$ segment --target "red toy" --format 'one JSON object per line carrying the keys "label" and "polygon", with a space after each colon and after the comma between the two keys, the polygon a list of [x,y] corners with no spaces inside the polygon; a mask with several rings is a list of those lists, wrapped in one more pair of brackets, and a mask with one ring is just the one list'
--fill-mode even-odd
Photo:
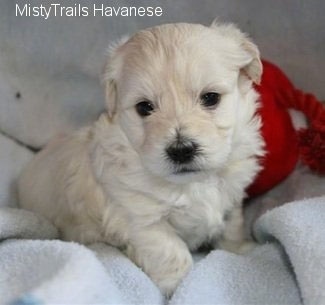
{"label": "red toy", "polygon": [[[248,189],[247,192],[250,197],[264,193],[286,178],[294,169],[299,159],[299,158],[314,171],[319,174],[325,174],[325,108],[313,95],[304,93],[296,89],[282,71],[274,65],[266,61],[263,61],[263,73],[261,84],[255,87],[260,94],[261,106],[258,112],[262,118],[262,125],[261,132],[265,142],[266,156],[260,160],[263,168],[253,183]],[[293,127],[290,116],[288,112],[288,108],[292,108],[303,112],[309,121],[309,128],[297,131]]]}

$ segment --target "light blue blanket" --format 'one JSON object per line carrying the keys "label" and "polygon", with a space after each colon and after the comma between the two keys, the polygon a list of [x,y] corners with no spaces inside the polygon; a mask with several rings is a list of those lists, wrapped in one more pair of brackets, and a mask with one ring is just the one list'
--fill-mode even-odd
{"label": "light blue blanket", "polygon": [[255,225],[255,235],[261,245],[245,256],[240,256],[219,250],[213,251],[205,257],[201,257],[170,299],[166,301],[148,277],[127,258],[116,249],[104,244],[94,244],[88,248],[78,244],[55,240],[57,233],[56,229],[44,219],[30,212],[11,208],[0,208],[0,304],[120,304],[239,304],[308,304],[325,304],[325,196],[306,200],[296,201],[275,209],[262,216]]}

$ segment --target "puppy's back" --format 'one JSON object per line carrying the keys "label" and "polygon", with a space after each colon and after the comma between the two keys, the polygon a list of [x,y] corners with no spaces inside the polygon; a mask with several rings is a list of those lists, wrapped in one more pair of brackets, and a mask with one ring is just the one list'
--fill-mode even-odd
{"label": "puppy's back", "polygon": [[[94,187],[89,185],[93,183],[90,168],[90,164],[88,154],[89,129],[87,128],[71,136],[64,136],[55,139],[39,153],[35,157],[27,166],[23,171],[18,181],[18,185],[19,203],[22,208],[36,212],[44,216],[60,228],[64,235],[64,227],[74,225],[80,223],[80,219],[85,212],[84,207],[88,204],[89,198],[94,192],[94,188],[89,194],[88,189]],[[66,239],[79,240],[79,237],[70,236],[62,236]]]}

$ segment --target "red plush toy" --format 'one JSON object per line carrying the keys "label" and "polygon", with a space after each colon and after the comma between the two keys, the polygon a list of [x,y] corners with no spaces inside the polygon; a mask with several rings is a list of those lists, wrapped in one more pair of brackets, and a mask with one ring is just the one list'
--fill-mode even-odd
{"label": "red plush toy", "polygon": [[[325,174],[325,108],[313,95],[304,93],[296,89],[282,71],[274,65],[266,61],[263,61],[263,74],[261,82],[256,88],[260,95],[261,107],[259,110],[262,120],[262,127],[261,132],[265,142],[265,146],[266,154],[261,161],[263,168],[253,183],[248,189],[247,192],[250,197],[255,196],[267,191],[283,180],[294,170],[299,158],[314,171],[319,174]],[[303,112],[309,121],[309,128],[297,131],[293,127],[290,116],[288,112],[288,107]]]}

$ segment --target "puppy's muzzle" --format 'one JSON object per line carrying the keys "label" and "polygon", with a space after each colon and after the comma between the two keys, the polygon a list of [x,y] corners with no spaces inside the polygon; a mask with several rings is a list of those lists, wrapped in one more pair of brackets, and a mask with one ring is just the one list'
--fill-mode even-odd
{"label": "puppy's muzzle", "polygon": [[173,163],[178,164],[186,164],[192,162],[198,153],[199,152],[198,145],[193,141],[185,139],[178,137],[178,139],[166,148],[166,153],[168,157]]}

